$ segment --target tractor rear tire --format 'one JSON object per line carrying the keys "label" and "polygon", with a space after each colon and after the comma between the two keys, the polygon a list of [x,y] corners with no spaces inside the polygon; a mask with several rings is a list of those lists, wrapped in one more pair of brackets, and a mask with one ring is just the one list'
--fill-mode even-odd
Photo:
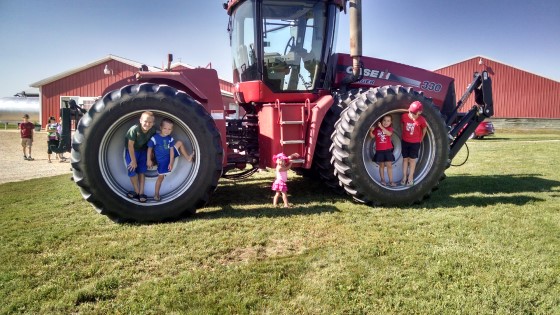
{"label": "tractor rear tire", "polygon": [[[72,149],[72,163],[74,180],[79,187],[84,198],[94,206],[99,213],[107,216],[117,222],[159,222],[179,219],[195,213],[196,209],[206,204],[217,185],[222,172],[222,162],[223,154],[220,135],[214,121],[205,109],[186,93],[165,85],[146,83],[126,86],[107,94],[94,105],[80,121],[73,138]],[[155,118],[154,126],[158,126],[164,117],[174,121],[173,137],[184,144],[188,152],[195,154],[193,161],[188,163],[183,157],[176,157],[173,169],[165,178],[160,189],[161,201],[157,202],[150,199],[143,203],[136,199],[127,198],[127,192],[133,190],[128,176],[126,163],[124,159],[125,135],[129,128],[137,123],[143,111],[153,111]],[[145,176],[145,194],[152,197],[158,170],[149,169]]]}
{"label": "tractor rear tire", "polygon": [[[341,115],[341,119],[337,122],[336,131],[333,135],[332,153],[334,166],[339,179],[346,192],[359,202],[375,205],[409,205],[421,201],[429,196],[432,190],[436,189],[448,165],[449,145],[445,124],[438,109],[430,99],[412,89],[399,86],[386,86],[366,90],[347,106]],[[369,137],[369,131],[379,119],[388,114],[392,116],[394,130],[392,140],[394,147],[393,180],[396,184],[402,180],[401,129],[400,122],[402,114],[407,112],[408,106],[412,101],[419,101],[425,106],[422,115],[427,121],[427,132],[422,143],[416,166],[414,185],[410,186],[397,185],[396,187],[385,186],[381,184],[378,165],[372,159],[375,149],[375,141]]]}

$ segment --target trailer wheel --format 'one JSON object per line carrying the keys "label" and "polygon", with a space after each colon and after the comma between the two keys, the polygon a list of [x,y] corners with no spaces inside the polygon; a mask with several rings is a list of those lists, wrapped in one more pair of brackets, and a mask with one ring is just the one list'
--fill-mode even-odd
{"label": "trailer wheel", "polygon": [[[72,149],[72,163],[74,180],[79,187],[84,198],[94,206],[98,212],[118,222],[134,221],[141,222],[155,222],[179,219],[187,215],[196,213],[196,209],[207,203],[211,194],[215,190],[222,171],[223,150],[221,146],[220,135],[212,118],[200,104],[185,93],[169,86],[146,83],[138,85],[130,85],[107,94],[94,105],[80,121],[73,138]],[[161,201],[157,202],[150,198],[146,203],[141,203],[137,200],[127,198],[127,191],[133,190],[127,172],[124,156],[126,131],[137,122],[143,111],[152,111],[156,117],[154,125],[158,126],[162,118],[169,118],[174,122],[173,137],[184,143],[189,153],[195,152],[194,162],[188,162],[182,157],[176,158],[172,172],[166,176],[160,189]],[[146,174],[145,193],[151,198],[154,194],[155,180],[157,176],[157,169],[149,169]]]}
{"label": "trailer wheel", "polygon": [[[408,205],[420,201],[429,196],[432,190],[436,189],[448,164],[449,146],[445,124],[438,109],[433,105],[432,101],[412,89],[399,86],[386,86],[366,90],[344,110],[337,124],[336,131],[333,135],[332,153],[334,166],[338,177],[346,192],[352,196],[356,201],[376,205]],[[394,149],[393,153],[396,160],[393,164],[393,180],[396,184],[402,180],[401,129],[400,122],[402,113],[406,113],[410,103],[417,100],[424,104],[423,116],[426,120],[428,125],[427,134],[422,143],[415,173],[415,184],[411,186],[399,186],[393,187],[381,185],[378,165],[372,159],[375,149],[375,141],[368,136],[368,130],[382,117],[388,114],[392,115],[394,132],[392,138]]]}

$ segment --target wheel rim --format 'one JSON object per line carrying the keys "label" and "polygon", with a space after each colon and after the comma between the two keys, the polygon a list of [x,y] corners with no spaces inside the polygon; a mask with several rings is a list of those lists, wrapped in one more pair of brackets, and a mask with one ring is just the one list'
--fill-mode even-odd
{"label": "wheel rim", "polygon": [[[143,110],[128,113],[114,122],[104,135],[99,146],[98,161],[101,173],[108,187],[116,194],[129,201],[140,205],[147,206],[170,202],[181,196],[191,187],[200,166],[198,157],[200,151],[200,147],[192,130],[177,117],[166,112],[151,110],[156,117],[154,124],[159,126],[159,122],[164,118],[171,119],[174,123],[173,133],[174,140],[181,140],[189,153],[195,152],[194,162],[187,163],[183,157],[176,157],[173,169],[165,178],[160,189],[162,200],[156,203],[150,200],[146,203],[141,203],[137,200],[126,198],[126,192],[134,190],[127,173],[127,168],[124,156],[125,150],[125,135],[129,128],[137,122]],[[146,172],[145,189],[145,194],[153,197],[155,190],[155,182],[157,178],[157,167],[152,167]]]}
{"label": "wheel rim", "polygon": [[[394,110],[382,114],[376,117],[374,121],[378,121],[382,117],[386,115],[392,115],[393,125],[394,131],[391,139],[393,143],[393,153],[395,160],[392,164],[393,182],[397,183],[396,187],[386,186],[382,186],[387,189],[396,191],[407,189],[411,187],[397,185],[403,179],[403,170],[402,166],[403,160],[402,154],[401,139],[400,135],[402,134],[400,129],[401,123],[401,114],[407,112],[406,110]],[[434,133],[428,121],[427,131],[419,151],[419,156],[417,160],[414,179],[415,183],[421,182],[432,168],[436,155],[436,146]],[[381,186],[381,180],[379,172],[379,165],[373,161],[373,156],[375,152],[375,140],[366,135],[363,142],[362,155],[363,163],[370,178],[376,183]],[[388,178],[386,170],[385,178],[388,184]]]}

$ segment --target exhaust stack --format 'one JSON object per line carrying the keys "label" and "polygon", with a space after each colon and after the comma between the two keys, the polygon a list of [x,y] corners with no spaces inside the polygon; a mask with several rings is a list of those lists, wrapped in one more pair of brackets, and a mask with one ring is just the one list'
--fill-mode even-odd
{"label": "exhaust stack", "polygon": [[350,0],[349,8],[350,26],[350,55],[353,60],[353,79],[357,80],[360,76],[362,49],[362,11],[361,0]]}

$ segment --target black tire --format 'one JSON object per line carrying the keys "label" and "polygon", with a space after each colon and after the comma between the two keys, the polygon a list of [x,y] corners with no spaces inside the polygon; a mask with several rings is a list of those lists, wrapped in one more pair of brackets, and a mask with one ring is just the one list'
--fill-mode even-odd
{"label": "black tire", "polygon": [[[338,177],[346,192],[359,202],[377,205],[408,205],[420,201],[429,196],[432,190],[436,189],[448,165],[449,145],[445,124],[438,109],[433,105],[432,101],[412,89],[399,86],[385,86],[364,91],[361,95],[344,110],[333,134],[333,144],[332,151],[334,166]],[[393,164],[393,179],[397,184],[402,179],[401,130],[400,124],[401,114],[407,112],[409,104],[414,101],[420,101],[424,106],[423,117],[427,120],[428,130],[421,147],[415,174],[415,184],[411,186],[401,186],[391,187],[381,185],[378,166],[372,159],[374,152],[374,140],[368,136],[368,131],[378,119],[387,114],[392,115],[394,132],[392,138],[394,149],[393,153],[396,160]]]}
{"label": "black tire", "polygon": [[[79,122],[72,142],[72,163],[74,180],[81,190],[83,197],[95,207],[98,212],[118,222],[134,221],[139,222],[158,222],[178,219],[190,214],[194,214],[198,208],[207,203],[211,194],[216,188],[222,172],[222,162],[223,154],[220,135],[213,120],[206,110],[196,101],[185,93],[169,86],[146,83],[138,85],[130,85],[109,93],[97,102]],[[194,162],[190,163],[179,157],[172,172],[165,177],[160,192],[162,200],[158,202],[150,200],[144,204],[135,199],[129,199],[126,195],[132,188],[127,172],[124,157],[125,134],[132,125],[138,122],[142,112],[147,110],[152,111],[156,117],[154,125],[158,126],[162,118],[170,118],[174,123],[173,136],[184,143],[189,153],[195,152]],[[149,170],[146,174],[145,191],[148,196],[152,197],[157,170]]]}
{"label": "black tire", "polygon": [[335,129],[335,125],[346,105],[339,98],[336,103],[332,105],[325,115],[322,122],[317,139],[313,160],[312,167],[313,172],[316,173],[318,178],[322,181],[330,188],[341,193],[343,192],[334,173],[334,168],[331,162],[332,155],[330,151],[330,147],[332,144],[331,136]]}
{"label": "black tire", "polygon": [[307,177],[320,180],[337,193],[343,193],[344,191],[340,185],[338,178],[335,174],[334,166],[331,162],[332,158],[331,150],[332,142],[331,138],[336,129],[335,127],[336,123],[339,119],[342,112],[360,93],[362,89],[355,89],[344,93],[333,95],[335,102],[329,109],[325,115],[321,124],[314,153],[313,161],[311,169],[300,173]]}

